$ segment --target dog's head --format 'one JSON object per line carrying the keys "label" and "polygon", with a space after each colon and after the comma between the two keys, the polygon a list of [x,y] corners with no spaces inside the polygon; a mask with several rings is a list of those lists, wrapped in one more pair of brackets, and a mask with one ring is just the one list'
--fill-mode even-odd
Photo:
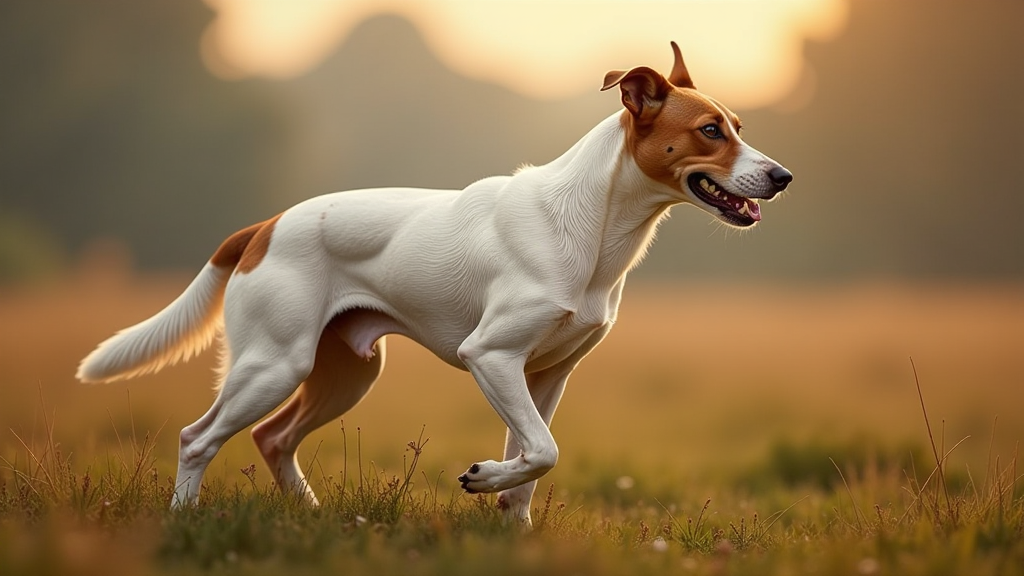
{"label": "dog's head", "polygon": [[769,201],[786,188],[793,178],[792,174],[778,163],[745,143],[740,136],[741,126],[739,118],[722,104],[696,90],[684,63],[677,43],[671,42],[675,60],[672,72],[667,79],[653,69],[640,67],[625,71],[612,71],[606,75],[602,91],[619,86],[626,111],[623,115],[627,148],[640,168],[648,177],[671,188],[681,201],[693,204],[733,227],[750,227],[761,219],[758,200]]}

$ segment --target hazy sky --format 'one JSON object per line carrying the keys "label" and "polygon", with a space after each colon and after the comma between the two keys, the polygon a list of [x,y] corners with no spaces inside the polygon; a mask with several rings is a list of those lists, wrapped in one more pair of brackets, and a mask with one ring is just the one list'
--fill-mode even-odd
{"label": "hazy sky", "polygon": [[641,64],[667,70],[672,62],[667,40],[677,40],[701,89],[713,93],[737,108],[755,108],[777,103],[796,89],[804,66],[801,46],[806,38],[829,39],[841,31],[849,14],[846,0],[305,0],[205,0],[218,14],[206,30],[201,44],[205,64],[223,79],[256,76],[287,78],[304,74],[330,54],[355,26],[373,14],[396,13],[408,18],[421,30],[432,50],[449,68],[468,77],[493,82],[527,96],[547,99],[571,97],[594,89],[610,67],[627,68]]}
{"label": "hazy sky", "polygon": [[[393,185],[458,188],[487,175],[508,173],[523,163],[543,164],[558,156],[603,118],[621,108],[617,94],[597,91],[606,70],[646,64],[664,72],[672,68],[668,40],[680,41],[698,87],[741,112],[750,143],[785,164],[797,177],[787,198],[764,208],[765,221],[749,235],[724,232],[699,210],[679,207],[640,271],[653,277],[850,277],[875,274],[899,277],[1024,278],[1024,228],[1011,223],[1024,209],[1020,166],[1024,147],[1024,35],[1024,0],[545,0],[376,0],[243,0],[204,0],[181,2],[122,3],[120,10],[100,10],[78,0],[2,3],[0,69],[7,81],[0,98],[0,278],[4,272],[4,249],[29,263],[78,259],[96,239],[113,238],[129,247],[140,267],[193,267],[232,231],[273,215],[300,200],[330,191]],[[210,71],[251,81],[220,81]]]}

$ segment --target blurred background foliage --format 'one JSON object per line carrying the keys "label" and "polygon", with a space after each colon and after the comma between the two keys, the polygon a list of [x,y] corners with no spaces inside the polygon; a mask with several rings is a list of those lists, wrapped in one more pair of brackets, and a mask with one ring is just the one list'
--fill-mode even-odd
{"label": "blurred background foliage", "polygon": [[[97,242],[127,246],[135,267],[197,269],[222,239],[240,227],[269,216],[304,198],[348,188],[396,185],[462,187],[477,178],[554,158],[620,104],[614,95],[596,91],[570,100],[533,100],[497,86],[459,76],[436,60],[413,25],[395,15],[371,17],[356,28],[332,56],[307,75],[289,81],[215,79],[202,65],[198,40],[213,14],[202,2],[132,2],[125,0],[10,0],[0,4],[0,278],[5,282],[46,275],[79,261]],[[652,278],[842,278],[857,277],[1015,279],[1024,278],[1024,227],[1015,222],[1024,211],[1024,37],[1019,32],[1024,6],[1019,0],[851,1],[847,28],[834,41],[806,43],[803,90],[814,92],[809,101],[742,111],[748,141],[784,163],[797,175],[791,192],[781,203],[765,207],[765,222],[754,233],[738,234],[709,224],[710,218],[688,207],[677,208],[639,274]],[[670,61],[667,51],[663,62],[637,62],[666,70]]]}
{"label": "blurred background foliage", "polygon": [[[1019,357],[1024,336],[1024,171],[1024,3],[1020,0],[822,0],[850,8],[837,36],[803,43],[803,76],[791,95],[767,108],[741,109],[747,139],[797,174],[790,194],[762,210],[766,220],[751,233],[726,230],[692,207],[678,206],[626,294],[614,332],[577,370],[552,425],[562,461],[541,483],[569,502],[565,517],[618,507],[655,518],[674,513],[682,520],[712,497],[719,522],[774,510],[843,530],[844,505],[902,502],[934,467],[918,394],[916,362],[940,453],[957,446],[946,471],[950,490],[965,493],[1015,469],[1024,419],[1013,417],[1024,399]],[[432,52],[429,31],[395,14],[365,18],[315,69],[289,80],[220,80],[204,67],[204,35],[227,0],[4,0],[0,9],[0,460],[0,492],[20,466],[32,466],[26,448],[45,445],[46,457],[89,471],[123,462],[144,437],[154,459],[152,486],[165,486],[175,470],[179,431],[210,406],[214,353],[161,373],[107,386],[83,386],[73,378],[78,361],[113,331],[144,319],[176,297],[225,236],[309,197],[336,190],[393,185],[459,188],[478,178],[552,160],[620,105],[617,95],[594,90],[576,97],[544,100],[456,73]],[[459,493],[456,475],[482,457],[499,457],[505,428],[467,372],[457,371],[406,338],[388,341],[389,365],[370,397],[304,442],[299,459],[318,488],[344,476],[351,457],[391,472],[404,470],[407,442],[426,428],[425,485],[444,496]],[[99,574],[113,557],[126,572],[145,563],[163,532],[171,554],[204,562],[233,545],[257,558],[328,542],[273,524],[246,525],[263,512],[249,505],[233,518],[207,524],[222,537],[197,540],[181,525],[133,526],[128,541],[82,529],[82,517],[44,520],[35,532],[0,525],[0,573],[6,564]],[[271,477],[248,434],[231,438],[210,470],[209,480],[226,492]],[[695,19],[679,23],[677,40],[693,39],[718,21]],[[607,63],[609,69],[636,64],[669,69],[668,36],[662,60]],[[933,547],[954,549],[929,526],[914,535]],[[833,543],[852,559],[837,574],[859,566],[859,546]],[[743,6],[793,6],[814,0],[748,0]],[[725,28],[701,50],[716,51],[737,32]],[[285,535],[282,543],[250,539],[264,528]],[[394,557],[395,544],[380,540],[382,558]],[[489,567],[496,556],[470,541]],[[819,560],[821,538],[805,541]],[[838,516],[822,515],[839,497]],[[935,554],[947,573],[958,566]],[[476,567],[455,554],[452,565]]]}

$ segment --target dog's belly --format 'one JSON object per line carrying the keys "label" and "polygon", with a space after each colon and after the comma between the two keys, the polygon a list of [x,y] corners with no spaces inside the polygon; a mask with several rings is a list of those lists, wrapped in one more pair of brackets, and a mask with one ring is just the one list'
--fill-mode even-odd
{"label": "dog's belly", "polygon": [[443,361],[459,369],[466,369],[457,354],[458,347],[466,336],[455,333],[435,333],[424,336],[391,315],[368,308],[356,307],[334,316],[325,329],[334,330],[345,344],[358,356],[367,360],[373,357],[375,353],[374,346],[379,339],[390,334],[400,335],[412,339],[426,348]]}
{"label": "dog's belly", "polygon": [[[327,328],[335,331],[354,353],[368,361],[374,354],[374,346],[377,340],[389,334],[396,334],[408,337],[426,348],[441,360],[454,367],[466,371],[466,367],[458,355],[458,350],[470,330],[466,328],[438,323],[427,335],[388,314],[365,308],[354,308],[334,317]],[[547,369],[571,357],[583,346],[592,344],[590,340],[594,333],[608,326],[609,322],[576,322],[570,320],[559,327],[528,355],[524,372],[530,373]]]}

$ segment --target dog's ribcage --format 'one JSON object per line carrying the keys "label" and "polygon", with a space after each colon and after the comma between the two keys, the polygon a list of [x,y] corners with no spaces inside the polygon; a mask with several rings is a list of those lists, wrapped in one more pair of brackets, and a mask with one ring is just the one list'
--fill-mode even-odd
{"label": "dog's ribcage", "polygon": [[[299,331],[313,323],[326,324],[335,314],[354,309],[375,310],[392,320],[368,324],[367,329],[382,333],[359,335],[370,342],[387,332],[396,332],[416,340],[452,366],[463,367],[456,350],[487,313],[485,302],[514,308],[492,311],[517,318],[516,305],[527,306],[539,299],[557,300],[566,313],[562,322],[548,330],[539,346],[529,353],[527,371],[542,369],[565,358],[616,317],[624,274],[636,254],[625,254],[623,263],[610,266],[612,272],[598,277],[597,254],[602,248],[600,235],[558,228],[566,224],[547,220],[558,217],[560,209],[572,219],[587,206],[552,207],[511,195],[535,191],[544,173],[486,178],[461,191],[388,188],[342,192],[313,198],[286,211],[278,222],[264,263],[250,274],[235,275],[228,286],[225,318],[230,349],[234,319],[268,313],[289,314],[287,324]],[[560,161],[570,165],[580,151],[573,148]],[[606,122],[596,128],[614,131],[614,123]],[[497,298],[495,292],[520,291]],[[557,168],[558,160],[543,169]],[[600,225],[583,221],[579,226]]]}

